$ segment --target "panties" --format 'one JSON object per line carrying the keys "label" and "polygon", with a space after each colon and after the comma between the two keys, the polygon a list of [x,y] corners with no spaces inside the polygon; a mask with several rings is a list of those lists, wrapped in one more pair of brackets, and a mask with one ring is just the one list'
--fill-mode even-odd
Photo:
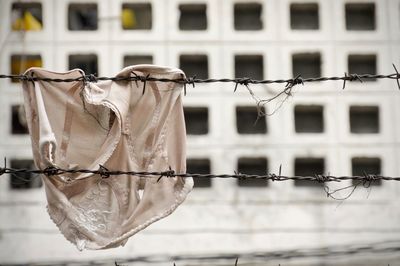
{"label": "panties", "polygon": [[[185,154],[186,137],[181,94],[183,85],[172,82],[154,82],[117,81],[85,82],[83,78],[79,81],[67,82],[41,81],[24,80],[24,103],[29,131],[31,138],[33,155],[36,166],[41,169],[54,166],[62,168],[98,169],[100,165],[110,170],[161,172],[171,168],[177,173],[184,173],[186,169]],[[48,213],[63,235],[80,249],[105,249],[124,245],[129,237],[158,220],[170,214],[183,202],[193,186],[193,178],[170,177],[166,178],[123,175],[106,177],[90,173],[76,173],[50,176],[43,176],[48,204]],[[185,77],[181,70],[149,65],[138,65],[124,68],[117,77],[146,76],[174,79]],[[77,69],[64,73],[57,73],[38,68],[31,68],[24,74],[33,77],[59,79],[77,79],[84,76],[83,71]]]}

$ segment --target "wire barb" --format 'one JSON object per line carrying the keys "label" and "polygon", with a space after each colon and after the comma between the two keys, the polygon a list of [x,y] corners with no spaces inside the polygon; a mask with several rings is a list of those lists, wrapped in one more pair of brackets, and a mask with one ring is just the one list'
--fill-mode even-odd
{"label": "wire barb", "polygon": [[97,83],[98,81],[98,76],[97,78],[96,74],[88,74],[90,75],[85,75],[84,78],[86,82],[88,82]]}
{"label": "wire barb", "polygon": [[161,174],[159,178],[157,180],[157,184],[164,176],[167,177],[173,177],[175,176],[175,172],[176,171],[172,170],[171,166],[169,166],[169,170],[167,171],[161,172]]}
{"label": "wire barb", "polygon": [[[42,174],[46,175],[47,176],[52,176],[59,175],[60,173],[60,169],[56,167],[52,166],[50,166],[48,167],[43,170],[42,169]],[[20,170],[19,172],[21,172]]]}
{"label": "wire barb", "polygon": [[396,73],[396,79],[395,77],[398,87],[399,91],[400,89],[400,84],[399,80],[400,78],[400,74],[397,69],[395,65],[392,63],[392,65]]}
{"label": "wire barb", "polygon": [[346,86],[346,83],[348,76],[347,72],[344,73],[345,77],[344,75],[342,90],[344,90]]}
{"label": "wire barb", "polygon": [[[363,83],[363,79],[393,79],[400,80],[400,75],[394,64],[391,65],[394,67],[395,73],[386,75],[382,74],[356,74],[358,73],[349,74],[345,73],[345,75],[341,77],[336,76],[330,77],[322,77],[302,78],[299,74],[297,77],[288,79],[262,80],[257,80],[246,77],[230,79],[229,78],[209,79],[197,79],[196,76],[187,78],[179,78],[175,79],[150,77],[150,74],[143,76],[138,76],[135,72],[131,72],[135,77],[129,76],[123,77],[119,76],[115,77],[98,77],[94,74],[85,75],[84,79],[90,82],[107,81],[105,80],[118,81],[140,81],[144,83],[148,81],[163,82],[172,82],[182,84],[194,85],[196,83],[235,83],[235,92],[239,84],[247,86],[250,84],[286,84],[286,87],[292,87],[299,84],[305,85],[303,84],[310,82],[339,81],[337,80],[349,81],[353,81],[357,80]],[[34,81],[57,82],[67,82],[82,81],[82,77],[74,78],[68,78],[64,79],[56,78],[31,77],[26,75],[14,75],[0,74],[0,79],[10,79],[24,81]]]}
{"label": "wire barb", "polygon": [[330,179],[327,177],[327,176],[319,174],[315,174],[315,180],[319,183],[324,183]]}
{"label": "wire barb", "polygon": [[36,79],[32,76],[24,75],[18,75],[20,76],[16,76],[12,79],[19,79],[23,81],[34,82],[35,80]]}
{"label": "wire barb", "polygon": [[304,85],[304,81],[302,77],[300,76],[302,75],[298,75],[293,79],[291,79],[287,80],[285,87],[285,94],[286,92],[287,94],[286,90],[290,95],[290,90],[288,90],[286,89],[290,89],[292,88],[296,85],[300,84]]}
{"label": "wire barb", "polygon": [[108,172],[110,172],[107,168],[102,165],[99,164],[99,168],[98,171],[97,171],[101,178],[105,179],[110,177],[110,173]]}
{"label": "wire barb", "polygon": [[196,78],[195,74],[193,77],[190,77],[183,80],[184,90],[184,96],[186,96],[186,84],[194,86],[192,87],[195,88]]}
{"label": "wire barb", "polygon": [[359,76],[361,75],[355,74],[349,74],[349,76],[347,77],[349,81],[353,81],[357,80],[361,82],[359,83],[363,83],[363,81],[361,77]]}
{"label": "wire barb", "polygon": [[99,164],[99,169],[95,170],[73,168],[65,169],[52,166],[41,170],[33,169],[19,169],[4,167],[0,168],[2,174],[22,174],[26,173],[37,174],[43,174],[47,176],[70,174],[77,174],[81,173],[99,175],[104,178],[107,178],[111,176],[117,176],[124,175],[146,177],[153,178],[158,176],[159,179],[163,177],[171,178],[176,177],[187,178],[185,177],[206,178],[234,178],[243,180],[248,179],[263,179],[277,181],[299,180],[319,182],[319,183],[334,182],[339,182],[349,180],[356,180],[364,182],[366,184],[380,180],[387,181],[400,181],[400,177],[394,177],[371,174],[364,173],[362,176],[338,176],[318,174],[307,176],[285,176],[281,174],[282,166],[280,166],[278,174],[273,173],[269,173],[262,175],[247,174],[234,171],[234,174],[210,174],[188,173],[176,173],[171,167],[166,171],[156,171],[152,172],[142,171],[130,171],[110,170]]}

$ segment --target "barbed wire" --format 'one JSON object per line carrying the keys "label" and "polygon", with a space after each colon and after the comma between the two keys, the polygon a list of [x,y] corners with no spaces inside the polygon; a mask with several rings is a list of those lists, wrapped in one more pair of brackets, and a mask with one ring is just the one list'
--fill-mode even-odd
{"label": "barbed wire", "polygon": [[[362,83],[364,80],[377,79],[388,79],[395,80],[400,91],[400,74],[394,64],[392,64],[395,73],[386,75],[380,74],[349,74],[345,72],[344,76],[322,77],[304,78],[299,75],[294,78],[284,79],[271,79],[258,80],[246,77],[238,78],[221,78],[217,79],[213,78],[199,79],[195,76],[186,78],[184,76],[175,79],[150,77],[152,75],[139,75],[132,71],[130,76],[98,77],[93,74],[83,75],[76,78],[64,78],[66,79],[39,77],[24,75],[14,75],[0,74],[0,79],[11,79],[15,81],[26,81],[65,82],[82,82],[84,86],[87,82],[109,81],[132,81],[137,83],[139,81],[143,83],[143,94],[145,91],[147,82],[170,82],[182,84],[184,88],[184,95],[186,95],[187,89],[187,85],[191,85],[194,89],[195,84],[222,83],[235,83],[233,92],[237,91],[239,85],[245,86],[250,95],[255,102],[257,110],[257,117],[256,122],[263,117],[272,115],[280,109],[285,101],[292,96],[292,89],[299,84],[303,85],[309,82],[338,81],[343,81],[342,89],[345,89],[347,82],[358,81]],[[274,92],[272,96],[267,98],[260,98],[248,86],[252,84],[285,84],[284,89],[278,92]],[[267,111],[264,107],[274,101],[276,106]]]}
{"label": "barbed wire", "polygon": [[[390,240],[389,241],[364,244],[355,244],[331,246],[312,248],[305,248],[286,250],[282,250],[262,252],[240,253],[231,253],[211,255],[195,255],[161,256],[141,256],[134,258],[129,258],[115,261],[113,265],[120,266],[125,266],[125,263],[132,263],[139,262],[143,263],[168,262],[174,261],[173,265],[178,266],[182,263],[195,262],[204,262],[204,265],[214,265],[211,263],[224,263],[224,265],[230,265],[235,266],[246,265],[249,263],[264,263],[274,261],[281,263],[296,259],[312,259],[321,258],[329,260],[335,260],[339,258],[354,258],[363,255],[363,259],[360,259],[360,262],[365,262],[365,256],[374,256],[375,260],[377,255],[384,256],[388,262],[393,262],[398,256],[400,249],[400,241]],[[387,257],[387,255],[397,255],[394,257]],[[382,258],[378,259],[382,262]]]}
{"label": "barbed wire", "polygon": [[[351,259],[353,258],[362,263],[370,259],[377,260],[386,265],[391,265],[390,263],[398,260],[400,248],[400,241],[391,240],[373,243],[359,243],[343,245],[335,245],[311,248],[304,248],[284,250],[251,252],[245,253],[240,252],[232,253],[234,252],[215,254],[181,255],[166,255],[168,254],[145,255],[120,259],[98,259],[85,261],[85,263],[92,265],[99,265],[122,266],[135,265],[138,263],[152,265],[156,263],[165,263],[166,265],[177,266],[190,264],[203,265],[229,265],[236,266],[247,265],[250,263],[257,263],[276,262],[276,265],[283,265],[280,263],[291,261],[302,259],[302,260],[325,259],[325,262],[337,261],[338,258],[345,259]],[[36,262],[28,264],[32,266],[48,266],[49,262]],[[53,261],[53,264],[62,265],[72,265],[70,261],[63,261]],[[18,264],[9,264],[13,266]]]}
{"label": "barbed wire", "polygon": [[[195,77],[172,79],[164,78],[156,78],[149,75],[145,76],[141,76],[132,72],[133,76],[97,77],[93,74],[85,75],[75,78],[59,79],[36,77],[24,75],[8,75],[0,74],[0,78],[10,79],[24,81],[66,82],[95,82],[108,80],[115,81],[126,81],[143,82],[143,93],[147,82],[171,82],[183,84],[186,95],[186,85],[192,85],[194,88],[196,83],[214,83],[218,82],[235,84],[234,93],[237,89],[238,85],[244,85],[248,90],[252,98],[256,101],[258,115],[257,119],[263,116],[273,114],[283,103],[286,99],[292,95],[292,88],[296,85],[308,82],[337,81],[343,81],[343,90],[347,81],[356,81],[363,82],[363,79],[395,79],[398,87],[400,91],[400,74],[394,64],[392,65],[396,73],[386,75],[376,74],[350,74],[344,73],[344,76],[338,77],[329,77],[303,78],[299,75],[295,78],[287,79],[263,80],[257,80],[249,78],[240,78],[230,79],[226,78],[218,79],[198,79]],[[323,186],[327,195],[333,198],[333,194],[344,189],[353,188],[349,196],[342,199],[348,198],[361,183],[365,187],[369,187],[371,183],[379,180],[388,181],[400,181],[400,177],[392,177],[365,173],[358,176],[338,176],[318,174],[307,176],[287,176],[281,175],[281,166],[278,174],[270,173],[263,175],[244,174],[240,173],[228,174],[209,174],[187,173],[177,173],[173,170],[151,172],[145,171],[130,171],[110,170],[100,165],[98,170],[84,169],[65,169],[54,167],[39,170],[31,169],[22,169],[6,168],[6,162],[4,167],[0,167],[0,176],[4,174],[10,174],[16,176],[20,174],[43,174],[47,176],[51,176],[67,174],[94,174],[99,175],[103,178],[109,178],[110,176],[129,175],[143,177],[158,177],[158,181],[164,177],[172,177],[215,178],[234,178],[242,180],[249,179],[259,179],[275,181],[311,181],[320,183],[333,182],[339,182],[349,180],[354,180],[359,182],[355,185],[350,186],[335,190],[332,193],[327,186]],[[273,84],[271,83],[286,84],[285,89],[273,96],[267,99],[259,99],[248,86],[251,84]],[[269,114],[260,108],[282,96],[284,97],[276,109]]]}
{"label": "barbed wire", "polygon": [[42,174],[48,176],[52,176],[70,174],[91,174],[98,175],[105,179],[114,176],[119,176],[124,175],[153,178],[158,176],[158,181],[164,177],[168,178],[177,177],[188,178],[186,177],[201,178],[230,178],[242,180],[251,179],[258,179],[274,181],[312,181],[321,183],[330,182],[340,182],[348,180],[371,182],[382,180],[383,181],[400,181],[400,177],[387,176],[365,173],[364,175],[346,176],[339,176],[319,174],[304,176],[287,176],[280,173],[277,174],[273,173],[266,173],[265,175],[245,174],[236,172],[232,174],[210,174],[188,173],[177,173],[171,169],[164,171],[132,171],[110,170],[101,165],[100,165],[98,170],[82,169],[66,169],[55,167],[48,167],[44,169],[31,169],[0,167],[0,176],[4,174],[11,174],[15,175],[24,174]]}
{"label": "barbed wire", "polygon": [[[67,182],[74,182],[73,178],[67,175],[74,174],[88,174],[99,175],[103,180],[111,177],[124,175],[148,178],[157,178],[157,183],[163,178],[170,178],[177,177],[186,178],[190,177],[198,179],[219,178],[227,179],[229,178],[241,180],[248,180],[255,179],[269,181],[302,181],[315,182],[319,183],[325,192],[326,196],[335,200],[343,201],[347,199],[354,193],[357,188],[361,185],[365,188],[369,188],[373,183],[380,181],[400,181],[400,177],[388,176],[364,173],[363,175],[345,176],[339,176],[319,174],[309,175],[298,175],[290,176],[282,175],[282,164],[279,168],[279,174],[267,173],[264,175],[248,174],[235,172],[232,174],[219,174],[181,173],[177,173],[171,168],[165,171],[132,171],[110,170],[99,164],[99,169],[95,170],[87,169],[66,169],[55,167],[48,167],[44,169],[30,169],[18,168],[20,169],[6,167],[6,159],[3,167],[0,167],[0,175],[9,174],[21,181],[14,184],[21,185],[31,181],[29,177],[26,178],[27,173],[33,176],[42,174],[49,177],[53,176],[66,175],[64,179]],[[355,181],[350,185],[332,190],[326,183],[331,182],[341,182],[351,180]],[[337,193],[345,190],[349,191],[347,195],[336,197]]]}
{"label": "barbed wire", "polygon": [[139,81],[144,83],[153,81],[158,82],[172,82],[185,85],[183,86],[190,85],[195,86],[195,84],[214,83],[234,83],[235,85],[234,91],[236,91],[238,85],[243,85],[247,86],[251,84],[286,84],[287,87],[292,87],[295,85],[311,82],[338,81],[343,81],[343,90],[345,87],[347,81],[357,81],[362,82],[368,79],[389,79],[396,80],[398,88],[400,89],[400,74],[394,64],[392,65],[396,73],[386,75],[382,74],[358,74],[354,73],[352,74],[344,73],[344,76],[320,77],[304,78],[299,75],[294,78],[284,79],[270,79],[258,80],[246,77],[229,79],[231,78],[215,78],[199,79],[195,76],[186,78],[168,79],[170,78],[156,78],[149,75],[144,76],[138,75],[133,72],[134,76],[98,77],[93,74],[84,75],[76,78],[64,78],[66,79],[55,78],[35,77],[24,75],[16,75],[0,74],[0,79],[11,79],[17,81],[34,81],[57,82],[76,82],[80,81],[84,82],[113,81],[132,81],[137,82]]}

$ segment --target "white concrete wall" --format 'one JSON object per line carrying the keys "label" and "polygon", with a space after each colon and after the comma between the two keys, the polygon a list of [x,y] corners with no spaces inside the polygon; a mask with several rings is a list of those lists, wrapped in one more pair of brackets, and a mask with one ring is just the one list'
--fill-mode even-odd
{"label": "white concrete wall", "polygon": [[[68,70],[68,53],[89,51],[98,55],[100,76],[112,76],[122,68],[123,55],[130,53],[148,53],[153,55],[154,64],[179,66],[179,54],[199,51],[208,55],[210,78],[234,77],[233,57],[236,53],[255,52],[264,55],[264,76],[268,79],[292,77],[291,54],[299,52],[317,51],[321,53],[322,76],[343,75],[347,70],[347,54],[369,52],[377,54],[377,73],[393,73],[391,62],[400,67],[400,0],[321,0],[305,1],[319,4],[320,31],[290,31],[289,4],[300,0],[274,0],[254,1],[264,4],[264,29],[256,33],[237,32],[233,29],[232,6],[237,0],[149,0],[153,8],[153,30],[144,32],[122,31],[118,20],[106,19],[119,16],[121,1],[91,0],[98,3],[101,20],[98,31],[81,33],[66,31],[67,4],[74,1],[60,0],[37,0],[43,4],[44,28],[42,32],[28,32],[23,43],[20,35],[9,31],[11,0],[1,0],[0,5],[0,40],[5,40],[0,52],[0,73],[9,73],[10,53],[33,52],[41,54],[45,68],[60,71]],[[184,204],[171,216],[156,223],[130,239],[126,247],[104,251],[79,251],[63,238],[49,218],[45,210],[44,188],[19,191],[9,190],[9,177],[5,175],[0,178],[0,263],[19,263],[123,259],[146,255],[191,255],[256,252],[359,243],[369,243],[400,239],[399,183],[387,182],[371,190],[359,189],[342,204],[326,197],[323,191],[315,188],[295,187],[293,182],[275,182],[264,188],[239,188],[235,180],[213,179],[211,188],[195,189]],[[197,85],[194,89],[188,86],[188,94],[184,99],[184,106],[209,106],[209,134],[202,136],[188,136],[188,158],[210,157],[213,173],[234,173],[238,157],[254,155],[268,157],[270,171],[277,172],[282,163],[282,174],[293,175],[295,156],[321,156],[325,158],[327,171],[336,175],[351,175],[351,157],[364,155],[379,156],[382,162],[382,175],[399,176],[400,127],[398,122],[400,118],[399,93],[394,80],[381,80],[376,82],[361,84],[348,82],[345,92],[341,90],[342,82],[315,83],[295,87],[293,96],[275,115],[267,117],[268,134],[255,136],[242,136],[235,132],[235,105],[254,104],[245,88],[241,87],[233,94],[234,84],[221,84]],[[10,105],[23,102],[20,84],[1,79],[0,84],[0,158],[31,158],[29,137],[10,135]],[[377,30],[372,32],[348,32],[344,25],[344,2],[375,2],[376,8]],[[380,109],[380,134],[362,136],[349,132],[349,105],[376,104]],[[294,132],[293,110],[296,103],[324,105],[325,132],[321,134],[298,134]],[[183,32],[178,29],[178,3],[206,3],[209,29],[203,32]],[[250,86],[259,97],[268,97],[282,89],[284,85]],[[395,265],[398,260],[385,256],[378,261],[383,265]],[[350,185],[346,182],[331,187]],[[363,263],[370,259],[356,258]],[[315,264],[325,259],[314,259]],[[145,2],[130,0],[126,2]]]}

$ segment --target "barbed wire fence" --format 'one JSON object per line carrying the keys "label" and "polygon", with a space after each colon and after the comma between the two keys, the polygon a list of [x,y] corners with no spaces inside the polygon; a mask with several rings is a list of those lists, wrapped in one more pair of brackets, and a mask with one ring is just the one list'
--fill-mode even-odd
{"label": "barbed wire fence", "polygon": [[388,74],[358,74],[354,73],[352,74],[344,73],[344,76],[323,77],[303,78],[299,75],[294,78],[284,79],[270,79],[258,80],[246,77],[229,79],[231,78],[224,78],[214,79],[216,78],[200,79],[196,78],[196,76],[185,78],[184,77],[175,79],[150,77],[151,75],[142,76],[132,72],[133,76],[98,77],[93,74],[83,75],[76,78],[67,78],[63,79],[57,78],[34,77],[26,75],[16,75],[0,74],[0,79],[11,79],[15,81],[34,81],[57,82],[74,82],[79,81],[84,82],[113,81],[126,81],[143,82],[145,88],[146,82],[156,81],[157,82],[171,82],[185,85],[190,85],[195,86],[195,84],[216,83],[235,83],[234,91],[236,91],[238,85],[263,84],[286,84],[287,86],[307,83],[312,82],[337,81],[343,81],[343,90],[345,87],[347,81],[356,81],[363,82],[364,79],[391,79],[397,81],[397,85],[400,91],[400,74],[394,64],[392,65],[396,73]]}
{"label": "barbed wire fence", "polygon": [[[111,80],[117,82],[122,81],[143,82],[143,94],[145,91],[147,82],[172,82],[184,85],[184,95],[186,95],[188,85],[194,88],[196,84],[223,83],[230,83],[234,84],[233,92],[236,92],[239,86],[244,86],[256,103],[258,114],[257,121],[260,117],[274,114],[292,94],[292,90],[295,86],[313,82],[338,81],[343,82],[342,90],[346,88],[347,82],[362,82],[368,79],[384,79],[395,80],[400,91],[400,74],[393,63],[395,73],[386,75],[376,74],[350,74],[344,73],[344,76],[303,78],[299,75],[294,78],[267,80],[258,80],[247,78],[198,79],[194,77],[174,79],[159,78],[136,75],[133,71],[131,76],[125,77],[98,77],[92,74],[82,76],[77,78],[59,79],[32,77],[25,75],[10,75],[0,74],[0,79],[10,79],[14,81],[81,82],[85,85],[89,82],[95,82]],[[41,175],[50,176],[81,174],[90,174],[97,175],[104,179],[125,175],[149,178],[157,178],[157,183],[163,178],[170,178],[179,177],[236,179],[241,180],[259,179],[272,182],[293,181],[304,181],[320,183],[327,197],[342,201],[348,199],[360,185],[365,188],[370,187],[374,182],[385,181],[400,181],[400,177],[378,175],[366,173],[358,176],[339,176],[319,174],[307,176],[292,176],[282,175],[282,164],[279,168],[278,173],[265,173],[265,175],[257,175],[235,172],[231,174],[209,174],[187,173],[177,173],[171,168],[164,171],[132,171],[110,170],[101,165],[96,169],[66,169],[55,167],[50,167],[43,169],[19,169],[7,167],[7,162],[4,158],[4,167],[0,167],[0,176],[8,174],[23,182],[31,181],[23,176],[29,175],[37,179]],[[285,261],[292,259],[311,258],[333,258],[342,256],[363,255],[393,254],[400,251],[400,242],[387,242],[369,244],[321,248],[315,249],[301,249],[281,251],[263,252],[244,254],[231,254],[203,256],[143,257],[144,256],[113,262],[117,266],[122,266],[126,263],[142,262],[147,263],[164,261],[168,263],[172,261],[174,266],[179,266],[180,261],[232,261],[232,265],[240,266],[240,261],[258,261],[262,262],[274,260]],[[284,88],[268,99],[261,99],[251,90],[250,85],[256,85],[285,84]],[[275,109],[270,113],[266,113],[262,107],[282,97],[283,98]],[[327,183],[341,183],[350,180],[355,181],[351,185],[331,190]],[[336,197],[337,192],[349,190],[348,194],[343,197]]]}
{"label": "barbed wire fence", "polygon": [[[75,174],[87,174],[98,175],[103,179],[107,179],[114,176],[120,176],[124,175],[148,178],[157,178],[157,183],[163,178],[171,178],[175,177],[186,178],[190,177],[195,178],[213,178],[234,179],[243,180],[258,179],[275,182],[288,181],[304,181],[320,183],[327,197],[337,200],[343,200],[348,199],[359,186],[363,186],[365,188],[369,188],[374,182],[383,181],[400,181],[400,177],[386,176],[365,173],[361,176],[337,176],[320,174],[316,174],[312,176],[290,176],[282,175],[282,166],[280,166],[278,174],[272,173],[267,173],[264,175],[257,175],[234,172],[233,174],[209,174],[187,173],[177,173],[171,168],[165,171],[156,171],[152,172],[146,171],[132,171],[110,170],[100,164],[98,170],[82,169],[66,169],[55,167],[48,167],[44,169],[20,169],[10,168],[6,166],[6,160],[5,158],[4,167],[0,167],[0,175],[9,174],[13,176],[17,179],[23,182],[31,181],[21,176],[26,174],[52,176],[67,175],[68,180],[68,175]],[[330,182],[343,182],[349,180],[357,181],[351,185],[333,190],[326,184]],[[346,197],[336,197],[337,192],[351,190]],[[75,182],[71,178],[69,182]]]}
{"label": "barbed wire fence", "polygon": [[[273,115],[283,104],[288,98],[292,96],[292,90],[297,85],[303,85],[306,83],[332,81],[343,81],[342,89],[346,88],[347,82],[352,82],[357,81],[362,83],[364,80],[379,79],[385,79],[396,80],[397,87],[400,91],[400,75],[395,64],[391,64],[395,72],[391,74],[368,74],[346,73],[342,76],[321,77],[303,78],[300,74],[293,78],[283,79],[270,79],[258,80],[246,77],[236,78],[215,78],[199,79],[195,76],[191,77],[186,77],[182,75],[182,77],[175,79],[150,77],[152,75],[138,75],[133,71],[130,76],[98,77],[94,74],[85,75],[82,70],[82,76],[75,78],[67,78],[63,79],[57,78],[53,78],[37,77],[25,75],[18,75],[0,74],[0,79],[10,79],[14,81],[23,81],[66,82],[82,82],[84,86],[87,82],[111,81],[118,82],[125,81],[136,82],[137,86],[139,81],[143,83],[142,91],[145,92],[147,82],[171,82],[184,85],[184,95],[186,95],[188,85],[194,88],[196,84],[225,83],[234,83],[233,93],[237,91],[239,85],[245,87],[256,104],[257,112],[257,116],[256,123],[261,117]],[[268,98],[259,98],[250,87],[250,85],[269,85],[271,84],[285,84],[285,88],[276,93],[272,96]],[[265,111],[265,106],[273,101],[281,99],[270,112]]]}
{"label": "barbed wire fence", "polygon": [[[234,84],[233,92],[237,91],[239,85],[244,86],[255,101],[258,112],[257,121],[260,117],[274,114],[292,94],[292,89],[297,85],[303,85],[306,83],[332,81],[339,81],[343,82],[342,90],[346,88],[347,82],[352,82],[357,81],[361,83],[369,79],[384,79],[395,80],[398,88],[400,91],[400,74],[394,64],[391,65],[396,73],[388,74],[350,74],[346,73],[342,76],[303,78],[299,75],[293,78],[285,79],[270,79],[258,80],[246,77],[238,78],[219,78],[199,79],[195,76],[191,77],[183,77],[175,79],[150,77],[150,75],[137,75],[134,71],[128,76],[98,77],[93,74],[84,75],[82,71],[82,76],[75,78],[53,78],[37,77],[25,75],[14,75],[0,74],[0,79],[10,79],[14,81],[24,81],[33,82],[37,81],[52,82],[80,82],[84,85],[90,82],[109,81],[120,82],[124,81],[135,82],[139,88],[138,81],[143,83],[142,91],[145,92],[147,82],[171,82],[184,85],[184,96],[186,93],[188,84],[194,88],[196,84],[223,83],[230,83]],[[21,174],[44,175],[49,176],[75,174],[91,174],[98,175],[103,178],[108,178],[114,176],[126,175],[152,178],[157,177],[157,181],[164,177],[169,178],[175,177],[212,178],[231,178],[243,180],[250,179],[262,179],[266,181],[305,181],[321,183],[326,195],[336,200],[344,200],[350,197],[358,186],[362,186],[368,188],[375,182],[380,181],[400,181],[400,177],[385,176],[366,173],[359,176],[338,176],[318,174],[310,176],[288,176],[282,175],[282,166],[280,166],[278,174],[270,173],[263,175],[255,175],[235,172],[232,174],[209,174],[187,173],[177,173],[171,168],[165,171],[152,172],[142,171],[132,171],[110,170],[101,165],[96,169],[65,169],[54,167],[49,167],[45,169],[21,169],[7,168],[5,159],[4,167],[0,167],[0,176],[4,174],[9,174],[24,182],[29,181],[20,176]],[[260,98],[251,90],[250,85],[257,85],[280,84],[285,84],[284,88],[271,97],[264,99]],[[351,185],[333,190],[327,186],[327,182],[341,182],[351,180],[357,181]],[[266,113],[262,107],[271,102],[278,99],[283,96],[283,98],[275,109],[270,113]],[[337,192],[348,189],[350,190],[349,194],[344,197],[338,198],[334,196]]]}
{"label": "barbed wire fence", "polygon": [[[306,261],[311,259],[324,259],[335,263],[331,265],[337,265],[337,260],[342,258],[349,259],[362,256],[364,259],[373,257],[377,259],[384,257],[388,261],[398,259],[398,255],[392,256],[400,251],[400,241],[391,241],[380,242],[365,244],[356,244],[331,246],[316,248],[307,248],[287,250],[281,250],[265,252],[237,253],[230,253],[218,255],[187,255],[171,256],[165,255],[137,256],[139,257],[116,260],[112,263],[109,261],[109,265],[122,266],[126,266],[126,263],[158,263],[165,262],[172,266],[176,266],[185,265],[191,262],[196,264],[203,263],[206,265],[215,265],[216,262],[219,265],[230,265],[234,266],[247,265],[250,263],[271,263],[276,262],[277,266],[294,259],[302,259]],[[38,266],[41,264],[33,264]]]}

